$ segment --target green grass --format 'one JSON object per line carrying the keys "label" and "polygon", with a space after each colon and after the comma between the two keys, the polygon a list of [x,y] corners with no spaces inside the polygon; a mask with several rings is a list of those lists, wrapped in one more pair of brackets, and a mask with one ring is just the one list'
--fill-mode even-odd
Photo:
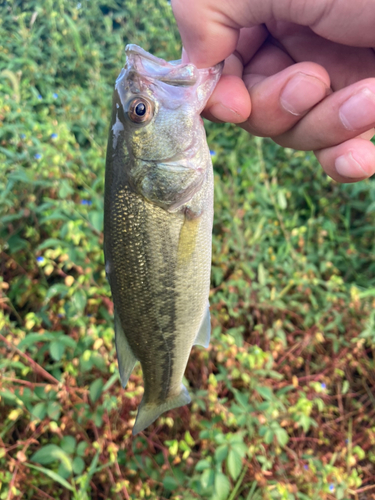
{"label": "green grass", "polygon": [[185,374],[193,404],[168,413],[135,439],[130,434],[143,389],[140,367],[135,370],[125,392],[119,384],[113,336],[113,308],[103,266],[102,229],[104,162],[113,84],[124,62],[124,45],[132,41],[162,58],[178,59],[181,46],[170,6],[165,0],[93,0],[80,2],[56,1],[4,1],[0,23],[0,234],[1,249],[0,320],[0,499],[92,499],[333,500],[365,500],[375,494],[375,349],[375,180],[342,186],[325,177],[312,154],[283,149],[268,140],[252,138],[234,126],[206,124],[210,149],[215,151],[215,211],[211,302],[213,333],[210,349],[194,348]]}

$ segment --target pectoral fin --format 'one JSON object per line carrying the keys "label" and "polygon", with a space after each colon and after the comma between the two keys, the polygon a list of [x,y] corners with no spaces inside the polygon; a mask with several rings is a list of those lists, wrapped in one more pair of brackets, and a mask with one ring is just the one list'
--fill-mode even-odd
{"label": "pectoral fin", "polygon": [[127,384],[129,378],[137,360],[132,351],[129,345],[124,332],[122,328],[120,319],[118,315],[115,310],[115,339],[119,370],[121,381],[123,388],[125,388]]}
{"label": "pectoral fin", "polygon": [[142,401],[139,408],[135,424],[133,429],[132,434],[135,435],[142,431],[146,428],[153,422],[163,413],[169,410],[183,406],[190,403],[191,399],[188,391],[185,386],[181,385],[181,391],[178,396],[173,397],[168,399],[163,403],[159,405],[151,404],[145,404],[143,400]]}
{"label": "pectoral fin", "polygon": [[178,265],[185,265],[189,263],[192,256],[196,247],[196,243],[200,220],[198,219],[200,218],[190,219],[185,215],[185,219],[180,232],[178,246]]}
{"label": "pectoral fin", "polygon": [[209,346],[211,330],[211,323],[210,318],[209,303],[207,306],[206,312],[194,343],[194,345],[200,345],[206,348]]}

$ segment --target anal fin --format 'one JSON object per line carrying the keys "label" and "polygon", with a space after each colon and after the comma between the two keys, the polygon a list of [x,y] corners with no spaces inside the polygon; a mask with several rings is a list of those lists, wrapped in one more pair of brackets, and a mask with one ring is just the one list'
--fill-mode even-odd
{"label": "anal fin", "polygon": [[116,311],[115,312],[115,322],[115,340],[118,362],[119,370],[121,381],[123,388],[125,388],[132,371],[133,371],[137,359],[134,355],[129,345],[122,327],[120,319]]}
{"label": "anal fin", "polygon": [[164,402],[158,405],[150,403],[146,403],[142,400],[141,404],[140,404],[135,424],[133,429],[132,434],[135,435],[142,431],[146,428],[152,423],[163,413],[169,410],[183,406],[190,403],[191,399],[187,389],[184,385],[181,385],[181,391],[177,396],[169,398]]}
{"label": "anal fin", "polygon": [[210,317],[209,304],[208,302],[206,312],[195,340],[193,345],[200,345],[206,348],[209,346],[211,330],[211,324]]}

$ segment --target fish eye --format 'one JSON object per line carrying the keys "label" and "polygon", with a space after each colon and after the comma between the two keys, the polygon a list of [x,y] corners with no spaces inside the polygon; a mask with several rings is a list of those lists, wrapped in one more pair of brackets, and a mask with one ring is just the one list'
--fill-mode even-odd
{"label": "fish eye", "polygon": [[136,123],[143,123],[149,120],[152,116],[152,106],[150,102],[144,98],[139,97],[134,99],[130,102],[129,108],[128,115],[131,120]]}

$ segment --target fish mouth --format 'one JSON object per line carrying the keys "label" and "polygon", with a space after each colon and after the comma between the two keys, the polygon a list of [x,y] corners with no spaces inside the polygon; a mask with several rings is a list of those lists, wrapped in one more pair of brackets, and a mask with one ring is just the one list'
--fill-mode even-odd
{"label": "fish mouth", "polygon": [[223,63],[220,63],[213,67],[204,69],[199,69],[190,63],[183,63],[179,60],[167,62],[149,53],[135,44],[128,44],[125,49],[127,60],[126,67],[129,72],[133,72],[138,76],[150,79],[155,79],[173,86],[187,87],[194,86],[195,84],[212,75],[218,74],[222,71]]}
{"label": "fish mouth", "polygon": [[149,53],[145,50],[139,46],[135,44],[128,44],[125,49],[125,52],[128,59],[132,56],[139,56],[144,59],[146,59],[159,65],[164,66],[172,64]]}

